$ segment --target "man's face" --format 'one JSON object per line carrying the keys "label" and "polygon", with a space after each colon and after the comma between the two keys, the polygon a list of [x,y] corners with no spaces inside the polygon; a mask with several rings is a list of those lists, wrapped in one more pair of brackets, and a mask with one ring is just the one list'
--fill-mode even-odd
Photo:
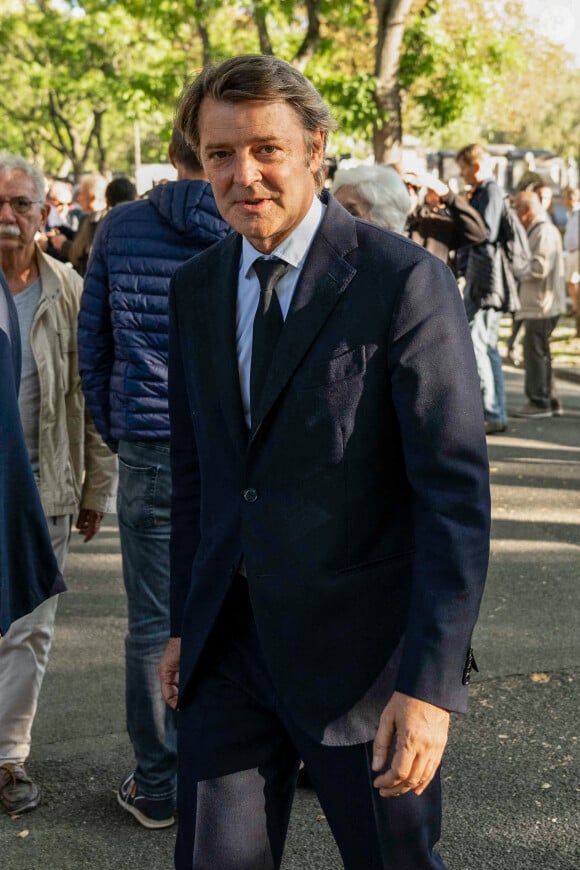
{"label": "man's face", "polygon": [[440,208],[442,204],[441,198],[435,191],[431,189],[427,189],[425,195],[425,203],[430,206],[434,208]]}
{"label": "man's face", "polygon": [[335,197],[352,216],[366,220],[370,220],[370,208],[368,202],[363,197],[357,187],[353,185],[344,185],[335,192]]}
{"label": "man's face", "polygon": [[526,229],[533,222],[535,215],[524,198],[517,196],[515,202],[514,207],[520,221]]}
{"label": "man's face", "polygon": [[94,204],[95,200],[94,194],[91,191],[88,183],[81,181],[77,195],[77,203],[84,214],[92,214],[95,210]]}
{"label": "man's face", "polygon": [[33,180],[23,172],[16,170],[0,174],[0,201],[18,197],[27,199],[32,203],[28,211],[21,214],[14,210],[8,202],[3,202],[0,208],[0,253],[15,251],[29,250],[32,257],[34,249],[34,240],[36,233],[43,229],[49,209],[44,202],[37,203],[38,197]]}
{"label": "man's face", "polygon": [[461,176],[465,184],[473,188],[477,183],[477,177],[479,169],[479,164],[468,164],[464,159],[459,159],[458,164]]}
{"label": "man's face", "polygon": [[[205,97],[200,107],[199,122],[201,162],[212,187],[221,216],[236,230],[243,235],[262,253],[269,253],[298,226],[309,210],[315,191],[314,175],[322,164],[324,137],[322,130],[307,134],[291,106],[283,101],[247,101],[239,103],[229,103]],[[312,141],[311,149],[307,149],[307,135]]]}
{"label": "man's face", "polygon": [[69,210],[70,210],[72,197],[70,190],[63,185],[52,184],[47,195],[47,203],[55,208],[62,217],[65,217]]}

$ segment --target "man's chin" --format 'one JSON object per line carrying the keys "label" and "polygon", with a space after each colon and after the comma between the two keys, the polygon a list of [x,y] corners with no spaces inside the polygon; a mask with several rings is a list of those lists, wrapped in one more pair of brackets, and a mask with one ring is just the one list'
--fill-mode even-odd
{"label": "man's chin", "polygon": [[268,254],[283,241],[287,234],[280,230],[276,231],[271,229],[268,233],[258,228],[245,226],[247,227],[238,230],[253,246],[257,250],[264,254]]}
{"label": "man's chin", "polygon": [[245,237],[257,248],[260,241],[268,239],[272,233],[272,227],[264,218],[259,215],[255,215],[247,214],[243,215],[231,213],[225,218],[232,228]]}

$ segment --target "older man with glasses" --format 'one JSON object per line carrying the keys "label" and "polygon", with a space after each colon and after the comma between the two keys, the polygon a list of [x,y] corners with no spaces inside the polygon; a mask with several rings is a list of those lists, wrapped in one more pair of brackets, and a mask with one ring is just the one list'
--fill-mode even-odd
{"label": "older man with glasses", "polygon": [[43,233],[36,237],[37,243],[44,252],[64,262],[68,262],[68,258],[54,246],[53,239],[57,236],[63,236],[65,240],[73,241],[78,231],[80,224],[79,216],[80,210],[73,208],[73,199],[72,186],[66,182],[56,180],[49,183],[46,195],[46,200],[49,210]]}
{"label": "older man with glasses", "polygon": [[[116,484],[116,460],[96,431],[84,405],[77,362],[77,318],[83,281],[72,269],[42,253],[34,238],[45,224],[48,212],[44,194],[45,184],[42,173],[20,157],[0,151],[0,263],[17,310],[22,347],[22,370],[18,403],[27,449],[47,520],[52,544],[61,572],[67,554],[73,520],[87,543],[99,530],[104,511],[113,510]],[[30,750],[31,731],[52,640],[58,596],[52,597],[13,623],[0,642],[0,805],[11,814],[33,809],[39,804],[40,792],[23,767]]]}
{"label": "older man with glasses", "polygon": [[94,238],[99,224],[107,211],[105,192],[107,187],[107,181],[103,176],[96,174],[86,174],[81,180],[77,195],[77,203],[82,212],[80,225],[72,240],[67,233],[62,231],[51,238],[51,253],[59,259],[70,263],[81,276],[85,274]]}

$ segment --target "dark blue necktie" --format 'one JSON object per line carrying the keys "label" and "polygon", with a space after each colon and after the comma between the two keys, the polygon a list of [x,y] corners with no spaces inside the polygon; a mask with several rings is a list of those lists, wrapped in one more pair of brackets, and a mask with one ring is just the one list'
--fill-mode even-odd
{"label": "dark blue necktie", "polygon": [[260,297],[253,324],[253,338],[250,377],[250,405],[252,425],[257,418],[257,413],[261,396],[276,345],[283,327],[284,321],[278,297],[275,288],[282,275],[287,271],[289,265],[277,258],[267,260],[260,258],[254,262],[254,269],[260,284]]}

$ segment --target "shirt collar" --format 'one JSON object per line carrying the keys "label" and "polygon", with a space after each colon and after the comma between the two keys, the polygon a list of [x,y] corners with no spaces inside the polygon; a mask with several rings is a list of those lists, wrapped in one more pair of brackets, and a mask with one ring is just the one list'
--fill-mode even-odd
{"label": "shirt collar", "polygon": [[[301,222],[288,237],[283,240],[265,259],[276,257],[296,268],[301,268],[325,211],[327,207],[314,195],[312,203],[307,213]],[[244,236],[242,242],[242,251],[241,274],[246,278],[256,259],[266,256],[258,251],[254,247]]]}

